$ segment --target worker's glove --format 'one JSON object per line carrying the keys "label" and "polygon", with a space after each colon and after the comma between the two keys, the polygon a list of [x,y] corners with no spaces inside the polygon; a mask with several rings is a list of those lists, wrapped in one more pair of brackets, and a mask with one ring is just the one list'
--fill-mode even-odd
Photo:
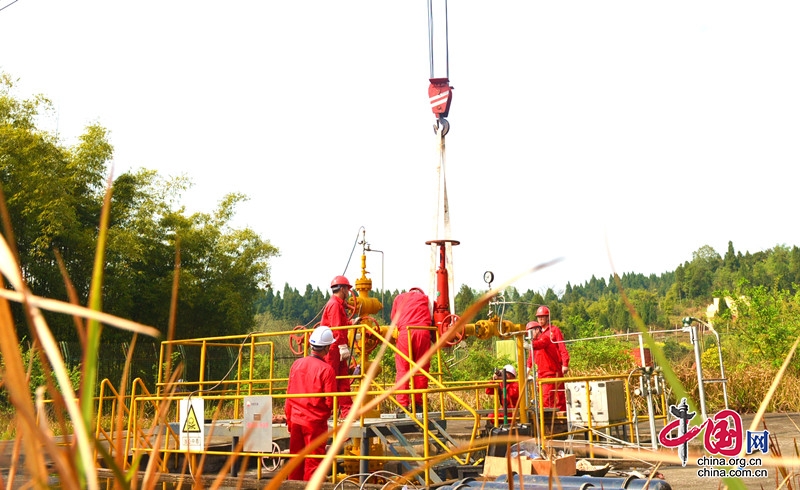
{"label": "worker's glove", "polygon": [[562,366],[562,376],[565,376],[567,373],[569,369],[567,366]]}
{"label": "worker's glove", "polygon": [[358,325],[362,324],[362,318],[359,316],[358,316],[353,319],[352,325]]}
{"label": "worker's glove", "polygon": [[339,347],[340,360],[343,361],[348,360],[351,356],[348,346],[345,344],[341,344],[337,347]]}

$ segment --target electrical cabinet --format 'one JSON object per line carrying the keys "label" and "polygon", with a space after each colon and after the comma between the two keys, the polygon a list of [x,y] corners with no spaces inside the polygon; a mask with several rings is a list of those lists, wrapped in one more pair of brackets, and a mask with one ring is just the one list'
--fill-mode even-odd
{"label": "electrical cabinet", "polygon": [[[565,383],[567,403],[568,420],[571,424],[588,425],[590,414],[592,425],[603,425],[626,420],[626,395],[623,381],[619,380],[605,381],[573,382]],[[589,392],[587,396],[587,387]]]}

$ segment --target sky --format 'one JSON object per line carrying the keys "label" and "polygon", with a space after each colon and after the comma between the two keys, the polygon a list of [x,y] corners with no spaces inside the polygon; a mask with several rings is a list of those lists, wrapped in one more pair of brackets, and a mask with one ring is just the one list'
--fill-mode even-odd
{"label": "sky", "polygon": [[[514,280],[518,290],[553,291],[616,273],[659,274],[673,270],[706,244],[724,256],[729,240],[742,253],[800,244],[800,229],[790,216],[797,205],[795,178],[800,157],[800,3],[793,1],[570,1],[452,0],[448,5],[449,78],[454,88],[445,153],[451,228],[455,285],[484,290],[483,271],[492,270],[496,286],[539,264],[559,259],[554,265]],[[438,154],[427,92],[429,73],[427,2],[420,0],[196,1],[0,0],[0,70],[13,77],[18,97],[42,93],[53,102],[54,113],[40,123],[70,147],[90,123],[109,129],[115,174],[147,167],[167,176],[187,175],[195,184],[182,198],[189,212],[211,212],[226,193],[241,192],[250,198],[239,206],[233,225],[251,228],[282,251],[271,263],[272,284],[280,291],[286,283],[302,292],[308,284],[326,290],[333,276],[360,277],[361,229],[370,247],[366,265],[375,288],[397,290],[428,286],[432,257],[426,242],[434,237]]]}

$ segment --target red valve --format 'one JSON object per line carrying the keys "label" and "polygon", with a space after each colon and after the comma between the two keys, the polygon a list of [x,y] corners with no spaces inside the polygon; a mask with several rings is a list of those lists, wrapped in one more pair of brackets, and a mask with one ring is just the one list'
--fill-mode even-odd
{"label": "red valve", "polygon": [[464,339],[465,333],[464,325],[457,326],[461,317],[455,314],[450,314],[443,319],[439,324],[439,334],[442,338],[451,328],[456,328],[457,330],[453,337],[446,341],[446,345],[451,347],[456,345]]}
{"label": "red valve", "polygon": [[[296,334],[289,334],[289,346],[292,353],[298,356],[302,356],[304,353],[305,341],[306,333],[300,333]],[[305,330],[306,326],[302,325],[298,325],[291,331]]]}

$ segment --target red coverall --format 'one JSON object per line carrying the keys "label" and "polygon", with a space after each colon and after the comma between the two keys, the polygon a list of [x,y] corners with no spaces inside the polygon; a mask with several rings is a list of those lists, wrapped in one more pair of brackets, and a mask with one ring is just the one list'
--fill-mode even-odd
{"label": "red coverall", "polygon": [[[517,404],[519,399],[519,385],[517,381],[510,381],[510,379],[516,379],[507,374],[505,403],[508,410],[508,417],[510,422],[511,415]],[[501,405],[499,408],[499,413],[500,417],[503,417],[502,396],[502,381],[500,381],[500,388],[498,389],[501,399]],[[486,389],[486,394],[494,395],[495,391],[495,387],[490,387]],[[494,419],[494,413],[489,414],[489,419]]]}
{"label": "red coverall", "polygon": [[[392,308],[391,317],[398,330],[396,346],[398,350],[416,362],[428,351],[431,345],[431,338],[429,330],[406,328],[410,326],[431,326],[433,322],[429,306],[428,296],[416,288],[408,292],[402,293],[395,298]],[[396,367],[396,385],[398,390],[408,390],[410,385],[408,380],[403,383],[397,383],[410,369],[410,363],[395,353]],[[428,377],[418,374],[413,377],[413,389],[424,389],[428,387]],[[404,406],[410,407],[410,398],[408,394],[397,394],[397,402]],[[423,399],[422,393],[414,393],[415,408],[420,409]],[[421,367],[426,371],[430,371],[430,360]],[[409,350],[409,335],[411,348]]]}
{"label": "red coverall", "polygon": [[[323,397],[316,396],[307,398],[286,398],[285,411],[290,437],[289,448],[291,453],[296,454],[300,452],[312,442],[318,436],[329,431],[327,422],[332,413],[333,401],[332,397]],[[313,354],[295,361],[290,370],[288,382],[287,394],[316,393],[331,393],[337,390],[335,373],[331,367],[321,358]],[[321,459],[307,458],[289,476],[289,480],[303,480],[308,481],[321,462]],[[313,450],[312,454],[324,455],[327,451],[324,443]]]}
{"label": "red coverall", "polygon": [[[327,303],[322,314],[320,325],[332,327],[345,326],[352,325],[345,311],[344,301],[334,294]],[[334,342],[325,360],[334,370],[337,376],[349,376],[349,360],[341,361],[340,356],[339,345],[348,345],[348,338],[346,330],[333,330]],[[350,410],[352,405],[352,398],[347,396],[340,396],[338,399],[338,405],[341,419],[346,417]],[[333,391],[344,392],[349,392],[351,389],[351,378],[337,379],[337,389]]]}
{"label": "red coverall", "polygon": [[[537,368],[537,377],[542,378],[557,378],[562,377],[562,366],[569,367],[569,354],[563,342],[563,335],[559,328],[550,324],[542,328],[542,333],[533,342],[534,355]],[[543,401],[543,406],[549,408],[556,408],[562,411],[566,410],[566,401],[563,383],[546,383],[542,385],[540,396]],[[528,369],[533,365],[530,356],[527,361]]]}

